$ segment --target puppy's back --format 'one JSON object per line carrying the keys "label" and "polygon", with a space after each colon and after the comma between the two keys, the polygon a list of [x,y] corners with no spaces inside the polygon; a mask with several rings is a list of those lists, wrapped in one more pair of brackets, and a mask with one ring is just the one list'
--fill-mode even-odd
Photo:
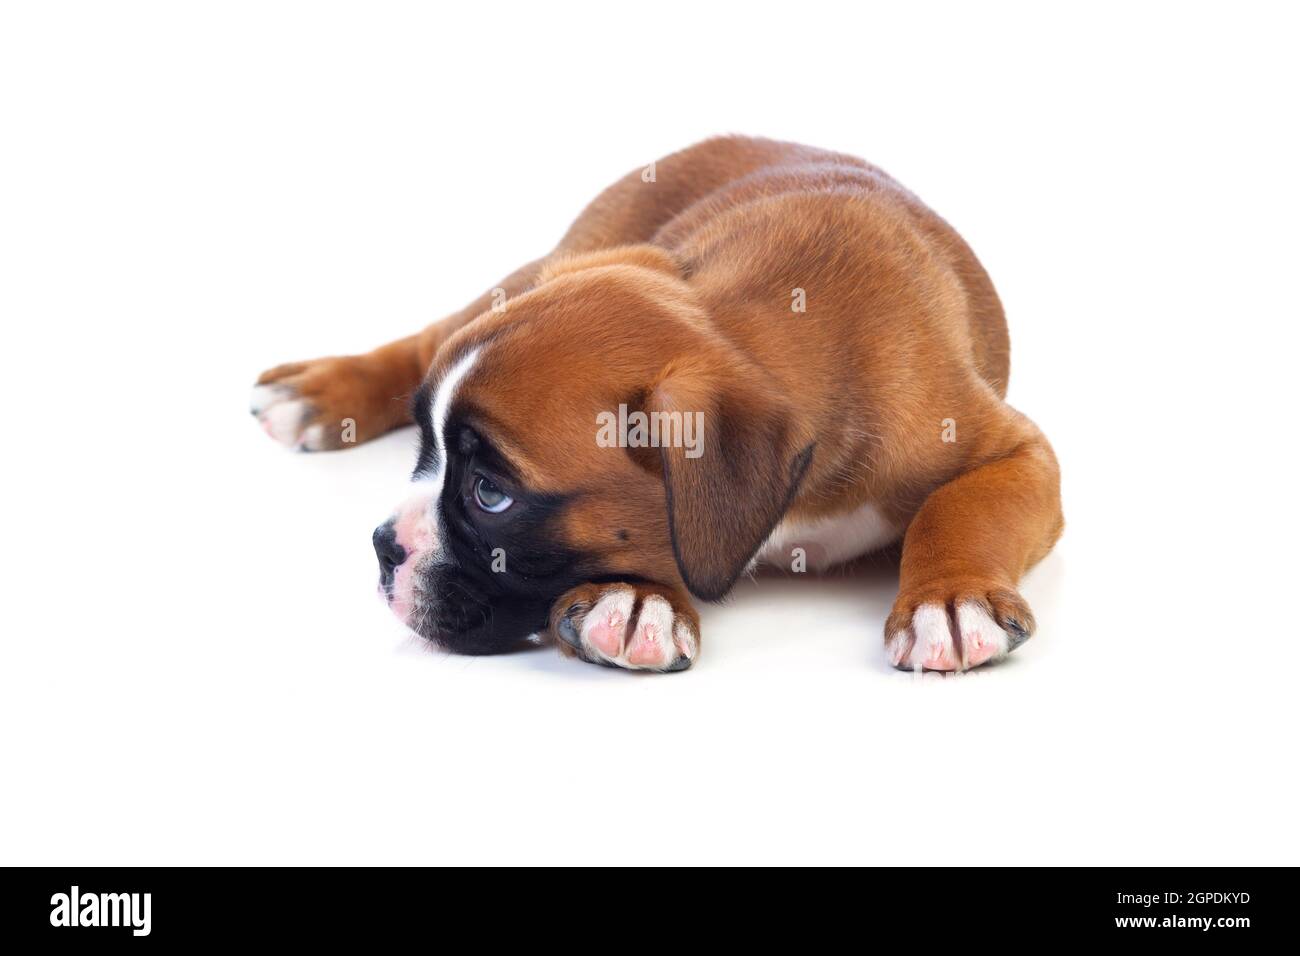
{"label": "puppy's back", "polygon": [[[859,158],[800,145],[740,137],[725,137],[706,141],[660,161],[653,183],[635,181],[646,201],[653,189],[671,190],[678,212],[655,226],[645,239],[671,251],[714,314],[738,338],[748,340],[757,316],[806,314],[821,320],[803,331],[827,333],[825,340],[809,343],[839,353],[851,347],[850,359],[877,345],[886,329],[933,340],[969,363],[1000,397],[1005,395],[1009,371],[1009,344],[1002,305],[984,268],[955,230],[888,174]],[[761,349],[773,337],[754,334],[753,345]],[[797,290],[803,290],[805,313],[798,313]]]}

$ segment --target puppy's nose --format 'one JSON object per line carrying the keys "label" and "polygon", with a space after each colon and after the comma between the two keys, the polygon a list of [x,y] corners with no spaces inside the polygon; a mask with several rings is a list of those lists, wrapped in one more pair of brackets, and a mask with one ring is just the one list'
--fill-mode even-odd
{"label": "puppy's nose", "polygon": [[394,522],[391,520],[377,527],[372,536],[372,542],[378,559],[381,575],[380,584],[387,590],[391,589],[396,569],[406,560],[407,554],[404,548],[398,543],[394,527]]}

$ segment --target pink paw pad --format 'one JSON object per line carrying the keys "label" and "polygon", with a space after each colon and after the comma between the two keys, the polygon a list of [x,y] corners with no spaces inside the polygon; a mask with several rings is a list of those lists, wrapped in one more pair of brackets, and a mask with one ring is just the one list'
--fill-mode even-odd
{"label": "pink paw pad", "polygon": [[657,596],[650,596],[643,602],[632,641],[628,653],[628,663],[637,666],[658,667],[669,663],[669,647],[674,615],[671,607],[666,600]]}
{"label": "pink paw pad", "polygon": [[[565,623],[571,619],[567,616],[558,629],[558,636],[587,659],[624,668],[663,671],[683,670],[690,666],[698,652],[698,642],[693,628],[685,618],[679,618],[671,603],[661,595],[649,594],[640,600],[635,590],[619,588],[607,591],[598,598],[582,620],[579,633],[574,635],[571,624],[566,636]],[[569,613],[582,609],[576,605]]]}
{"label": "pink paw pad", "polygon": [[588,639],[593,646],[608,656],[617,657],[621,651],[622,639],[626,623],[625,616],[615,609],[606,614],[601,619],[594,622],[588,635]]}
{"label": "pink paw pad", "polygon": [[961,663],[950,632],[946,609],[938,605],[922,605],[915,612],[912,625],[915,636],[915,645],[912,652],[911,661],[913,668],[937,671],[952,671],[961,669]]}
{"label": "pink paw pad", "polygon": [[919,671],[957,672],[974,668],[1006,656],[1013,646],[1009,637],[982,604],[967,601],[955,608],[955,622],[951,621],[946,606],[938,604],[926,604],[914,609],[910,629],[892,635],[887,642],[886,651],[891,663],[898,668]]}
{"label": "pink paw pad", "polygon": [[657,666],[664,663],[664,655],[660,646],[654,638],[651,636],[635,642],[629,649],[628,658],[629,663],[640,666]]}

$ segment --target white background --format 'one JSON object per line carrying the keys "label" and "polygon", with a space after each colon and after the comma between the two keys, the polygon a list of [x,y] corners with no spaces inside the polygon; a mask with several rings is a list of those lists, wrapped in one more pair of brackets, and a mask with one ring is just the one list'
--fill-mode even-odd
{"label": "white background", "polygon": [[[294,3],[6,4],[0,17],[0,309],[4,436],[0,707],[0,862],[41,864],[554,862],[1259,864],[1297,861],[1295,390],[1297,295],[1296,25],[1281,5],[829,5],[779,4],[426,5]],[[247,414],[248,387],[259,370],[282,361],[369,349],[453,310],[553,243],[587,200],[621,173],[708,135],[734,130],[858,153],[890,170],[960,229],[989,269],[1007,305],[1014,351],[1010,401],[1040,423],[1062,459],[1068,531],[1057,549],[1023,584],[1041,629],[1006,665],[958,678],[915,679],[886,668],[879,635],[896,586],[891,572],[742,582],[729,604],[704,611],[704,656],[690,673],[647,678],[562,660],[553,649],[493,659],[456,658],[417,646],[375,598],[370,530],[396,503],[414,452],[409,431],[345,453],[295,456],[270,443]]]}

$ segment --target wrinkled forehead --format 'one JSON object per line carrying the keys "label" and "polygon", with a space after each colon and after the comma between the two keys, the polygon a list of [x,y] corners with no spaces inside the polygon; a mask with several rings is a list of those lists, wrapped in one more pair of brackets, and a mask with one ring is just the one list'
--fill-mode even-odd
{"label": "wrinkled forehead", "polygon": [[620,401],[628,401],[633,388],[608,369],[593,367],[590,353],[570,358],[561,350],[531,351],[524,342],[503,338],[476,343],[440,359],[416,396],[413,415],[423,431],[421,444],[429,449],[428,459],[418,466],[426,472],[439,467],[450,443],[454,455],[459,433],[468,427],[508,463],[515,476],[533,489],[561,491],[583,484],[598,470],[611,467],[609,448],[599,443],[601,412],[616,412]]}
{"label": "wrinkled forehead", "polygon": [[511,457],[519,474],[539,488],[552,489],[565,482],[586,483],[597,469],[614,467],[623,456],[599,441],[601,415],[617,414],[621,404],[634,405],[665,366],[666,356],[688,353],[699,333],[692,313],[643,277],[635,281],[604,269],[557,278],[512,300],[503,311],[484,314],[458,331],[442,348],[426,383],[427,416],[439,431],[463,419]]}

